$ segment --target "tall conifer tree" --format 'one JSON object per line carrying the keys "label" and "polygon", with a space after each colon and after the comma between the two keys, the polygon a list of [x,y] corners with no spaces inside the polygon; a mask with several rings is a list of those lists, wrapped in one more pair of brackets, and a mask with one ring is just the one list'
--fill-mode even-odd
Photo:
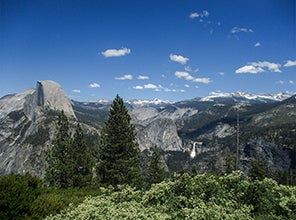
{"label": "tall conifer tree", "polygon": [[131,118],[126,107],[125,106],[122,98],[118,94],[113,101],[109,114],[109,117],[102,130],[101,135],[101,139],[99,149],[99,159],[97,169],[98,178],[101,183],[108,184],[115,186],[119,184],[128,184],[132,186],[140,187],[142,183],[142,175],[140,167],[138,142],[137,144],[136,137],[135,126],[131,124]]}
{"label": "tall conifer tree", "polygon": [[157,147],[154,147],[152,150],[152,154],[149,159],[148,165],[147,176],[147,182],[149,185],[150,186],[153,184],[158,183],[164,180],[166,175],[166,172],[164,163],[161,158],[161,155]]}
{"label": "tall conifer tree", "polygon": [[71,173],[69,167],[71,166],[70,153],[71,136],[69,130],[69,122],[66,116],[62,110],[58,116],[58,121],[57,119],[56,127],[57,131],[53,146],[47,153],[46,162],[47,160],[48,166],[46,172],[45,178],[49,185],[59,188],[65,188],[72,184],[70,182]]}
{"label": "tall conifer tree", "polygon": [[91,154],[89,149],[86,144],[84,137],[84,134],[81,127],[79,123],[78,123],[76,127],[76,130],[74,134],[71,146],[72,151],[71,152],[72,166],[69,168],[72,168],[71,172],[73,173],[71,177],[72,181],[72,186],[75,187],[83,187],[91,184],[93,174],[92,173],[92,169],[94,165],[94,162]]}

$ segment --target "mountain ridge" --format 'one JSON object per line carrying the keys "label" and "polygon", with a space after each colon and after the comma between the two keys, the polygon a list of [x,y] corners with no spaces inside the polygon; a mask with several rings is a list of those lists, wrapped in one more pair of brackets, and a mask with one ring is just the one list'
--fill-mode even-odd
{"label": "mountain ridge", "polygon": [[[152,147],[158,147],[162,153],[163,158],[171,172],[177,172],[183,169],[189,170],[193,167],[199,167],[199,172],[207,172],[224,169],[225,160],[223,152],[228,148],[234,154],[236,145],[236,137],[237,115],[239,111],[239,119],[241,135],[240,149],[241,153],[241,169],[246,172],[249,168],[251,158],[259,153],[272,173],[276,170],[285,171],[294,168],[296,159],[293,159],[296,149],[295,131],[293,129],[293,121],[296,121],[296,94],[286,99],[287,94],[265,95],[259,96],[240,92],[235,94],[214,94],[208,99],[197,98],[175,102],[165,101],[157,99],[151,100],[131,100],[125,102],[132,118],[132,122],[136,127],[138,144],[143,155],[147,154]],[[57,115],[57,111],[63,110],[70,119],[71,124],[81,123],[88,139],[89,146],[93,148],[100,131],[108,117],[111,101],[101,100],[86,102],[81,102],[69,99],[60,85],[52,81],[38,81],[35,89],[29,89],[17,94],[4,96],[0,100],[0,175],[12,173],[20,173],[29,172],[34,175],[43,177],[46,164],[44,160],[45,151],[51,146],[55,131],[55,122]],[[195,142],[203,143],[195,150],[196,158],[189,158]],[[284,132],[289,135],[283,136]]]}

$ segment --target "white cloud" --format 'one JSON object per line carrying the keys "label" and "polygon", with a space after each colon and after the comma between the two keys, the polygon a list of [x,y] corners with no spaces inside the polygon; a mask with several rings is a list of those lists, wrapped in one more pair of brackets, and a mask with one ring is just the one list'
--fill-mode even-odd
{"label": "white cloud", "polygon": [[264,68],[267,67],[269,71],[276,72],[283,72],[279,69],[281,66],[281,65],[276,63],[272,63],[267,61],[262,61],[264,62],[253,62],[250,64],[256,67],[260,67]]}
{"label": "white cloud", "polygon": [[254,65],[248,65],[244,66],[236,70],[235,73],[239,74],[243,73],[247,73],[258,74],[256,73],[264,72],[264,70],[262,68],[253,66]]}
{"label": "white cloud", "polygon": [[293,80],[289,80],[289,84],[294,84],[294,81]]}
{"label": "white cloud", "polygon": [[208,17],[209,16],[209,12],[205,10],[203,10],[203,11],[199,13],[195,12],[190,14],[189,17],[189,18],[193,19],[197,18],[201,18]]}
{"label": "white cloud", "polygon": [[114,79],[119,80],[132,80],[133,78],[134,77],[130,74],[126,74],[128,75],[125,75],[121,77],[117,77]]}
{"label": "white cloud", "polygon": [[251,29],[245,28],[233,27],[231,30],[231,34],[234,34],[242,32],[248,33],[252,33],[254,31]]}
{"label": "white cloud", "polygon": [[149,78],[149,76],[147,76],[139,75],[137,78],[137,79],[142,80],[148,80]]}
{"label": "white cloud", "polygon": [[131,50],[128,48],[123,48],[118,50],[116,49],[109,49],[103,52],[100,53],[105,57],[115,57],[124,56],[131,53]]}
{"label": "white cloud", "polygon": [[280,68],[281,66],[280,64],[268,62],[269,61],[265,61],[261,62],[252,62],[247,64],[249,65],[246,65],[236,70],[235,73],[239,74],[242,73],[248,73],[255,74],[263,72],[267,71],[266,70],[266,69],[272,72],[281,72]]}
{"label": "white cloud", "polygon": [[163,86],[159,84],[160,85],[157,85],[149,83],[150,84],[146,84],[142,86],[140,85],[135,86],[132,88],[138,90],[147,89],[151,89],[157,92],[163,91],[166,92],[185,92],[185,90],[181,89],[171,89]]}
{"label": "white cloud", "polygon": [[184,87],[189,88],[190,86],[188,84],[184,84]]}
{"label": "white cloud", "polygon": [[254,45],[254,47],[258,47],[262,45],[260,44],[262,43],[258,42]]}
{"label": "white cloud", "polygon": [[134,87],[133,88],[137,90],[141,90],[145,88],[144,87],[139,85]]}
{"label": "white cloud", "polygon": [[279,84],[284,84],[284,81],[280,80],[275,83]]}
{"label": "white cloud", "polygon": [[193,13],[192,13],[188,16],[192,19],[199,17],[199,14],[195,12]]}
{"label": "white cloud", "polygon": [[192,81],[194,82],[207,84],[213,81],[209,78],[196,78]]}
{"label": "white cloud", "polygon": [[194,77],[189,74],[188,72],[184,72],[176,71],[175,74],[176,77],[179,78],[183,78],[188,81],[194,80]]}
{"label": "white cloud", "polygon": [[199,83],[203,83],[207,84],[213,81],[209,78],[195,78],[187,72],[183,72],[177,71],[176,70],[175,75],[178,78],[184,78],[185,80],[194,82]]}
{"label": "white cloud", "polygon": [[170,60],[175,61],[173,62],[177,62],[184,65],[185,64],[186,64],[189,59],[189,58],[181,56],[181,55],[170,54]]}
{"label": "white cloud", "polygon": [[286,62],[287,63],[283,65],[286,67],[296,66],[296,60],[292,61],[293,60],[289,60]]}
{"label": "white cloud", "polygon": [[143,88],[148,89],[157,89],[158,87],[158,86],[150,83],[143,86],[145,87]]}
{"label": "white cloud", "polygon": [[82,90],[75,89],[71,91],[74,93],[80,93],[81,91]]}
{"label": "white cloud", "polygon": [[220,76],[224,76],[226,74],[224,72],[220,72],[218,73]]}
{"label": "white cloud", "polygon": [[101,86],[97,83],[92,83],[88,86],[91,88],[99,88]]}

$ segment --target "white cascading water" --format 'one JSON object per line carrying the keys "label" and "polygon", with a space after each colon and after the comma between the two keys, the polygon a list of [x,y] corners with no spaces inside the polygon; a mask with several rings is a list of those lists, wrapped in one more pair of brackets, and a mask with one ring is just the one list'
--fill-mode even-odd
{"label": "white cascading water", "polygon": [[193,145],[192,152],[191,150],[190,156],[192,159],[196,157],[196,146],[195,148],[196,142],[194,142]]}

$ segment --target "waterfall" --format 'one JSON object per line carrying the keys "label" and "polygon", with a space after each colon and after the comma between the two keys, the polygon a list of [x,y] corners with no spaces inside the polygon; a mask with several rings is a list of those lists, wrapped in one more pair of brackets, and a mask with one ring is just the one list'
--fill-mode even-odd
{"label": "waterfall", "polygon": [[196,142],[194,142],[193,145],[192,152],[191,150],[190,156],[192,159],[196,157],[196,147],[195,146]]}

